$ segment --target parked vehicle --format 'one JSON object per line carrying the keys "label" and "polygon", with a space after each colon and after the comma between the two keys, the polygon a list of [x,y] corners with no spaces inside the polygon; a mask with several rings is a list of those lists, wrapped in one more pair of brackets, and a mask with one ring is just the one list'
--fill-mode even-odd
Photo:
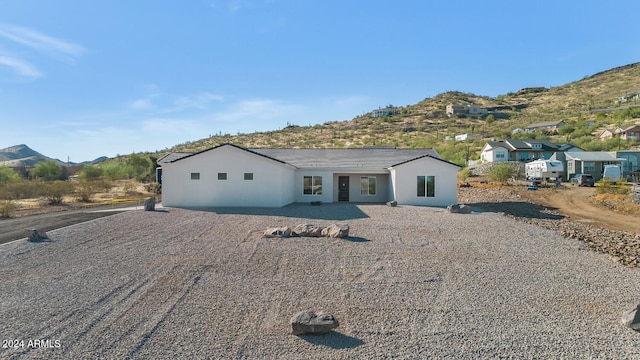
{"label": "parked vehicle", "polygon": [[602,177],[605,181],[612,182],[618,182],[621,178],[621,170],[619,166],[617,165],[606,165],[604,166],[603,177]]}
{"label": "parked vehicle", "polygon": [[574,185],[581,186],[591,186],[591,187],[595,185],[595,181],[593,177],[589,174],[576,174],[570,179],[570,183]]}
{"label": "parked vehicle", "polygon": [[550,179],[556,179],[562,176],[564,169],[564,167],[561,161],[545,160],[540,159],[530,162],[525,165],[525,170],[527,179],[531,179],[536,178],[541,180],[546,181]]}

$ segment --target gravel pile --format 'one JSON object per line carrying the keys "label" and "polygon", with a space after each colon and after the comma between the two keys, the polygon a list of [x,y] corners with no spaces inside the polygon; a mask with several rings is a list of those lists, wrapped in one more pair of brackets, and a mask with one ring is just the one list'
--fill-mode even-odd
{"label": "gravel pile", "polygon": [[507,216],[515,219],[556,231],[564,237],[583,242],[592,249],[601,253],[608,254],[612,261],[631,267],[640,267],[640,234],[638,233],[604,229],[594,225],[569,220],[556,211],[530,202],[527,198],[521,195],[522,188],[512,187],[488,188],[471,187],[471,188],[459,188],[459,202],[463,204],[470,204],[474,210],[501,212]]}
{"label": "gravel pile", "polygon": [[[38,242],[19,241],[0,246],[0,339],[24,340],[24,345],[0,349],[0,358],[168,358],[259,359],[400,358],[640,358],[639,334],[620,324],[621,313],[638,305],[640,290],[640,272],[619,265],[556,232],[487,212],[465,215],[448,213],[445,209],[399,206],[337,204],[320,206],[294,205],[279,209],[229,209],[210,211],[171,209],[156,212],[132,211],[49,232],[52,241]],[[267,227],[312,223],[323,226],[345,222],[350,225],[350,239],[312,238],[265,239],[260,236]],[[325,336],[293,336],[289,322],[291,316],[301,310],[326,311],[338,317],[340,328]],[[36,339],[52,347],[35,346]]]}

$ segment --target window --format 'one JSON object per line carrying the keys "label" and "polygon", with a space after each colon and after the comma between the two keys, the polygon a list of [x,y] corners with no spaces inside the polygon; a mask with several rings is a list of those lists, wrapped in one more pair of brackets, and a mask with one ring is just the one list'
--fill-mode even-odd
{"label": "window", "polygon": [[200,173],[191,173],[191,180],[200,180]]}
{"label": "window", "polygon": [[504,159],[505,157],[505,153],[501,151],[500,152],[496,152],[496,159]]}
{"label": "window", "polygon": [[583,164],[583,172],[586,173],[595,172],[595,162],[591,161],[584,161]]}
{"label": "window", "polygon": [[227,173],[218,173],[218,180],[227,180]]}
{"label": "window", "polygon": [[253,173],[244,173],[244,180],[253,180]]}
{"label": "window", "polygon": [[361,177],[361,195],[369,196],[373,196],[376,195],[376,177],[374,176],[365,176]]}
{"label": "window", "polygon": [[303,194],[308,195],[322,195],[322,176],[303,176]]}
{"label": "window", "polygon": [[417,197],[435,197],[435,176],[417,176]]}

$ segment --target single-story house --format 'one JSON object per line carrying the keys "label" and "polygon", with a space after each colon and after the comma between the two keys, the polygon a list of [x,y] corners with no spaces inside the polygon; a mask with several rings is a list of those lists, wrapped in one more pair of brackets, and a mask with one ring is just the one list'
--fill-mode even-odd
{"label": "single-story house", "polygon": [[605,128],[598,136],[598,137],[600,141],[604,141],[612,138],[616,135],[620,134],[623,130],[622,128],[618,127],[617,127],[613,129]]}
{"label": "single-story house", "polygon": [[475,117],[486,114],[488,113],[487,109],[482,108],[476,104],[462,105],[458,105],[450,104],[446,106],[446,115],[449,117],[460,115]]}
{"label": "single-story house", "polygon": [[619,150],[621,151],[610,152],[611,155],[617,158],[621,158],[625,160],[622,164],[622,175],[627,178],[631,178],[632,173],[636,173],[640,171],[640,151],[636,150]]}
{"label": "single-story house", "polygon": [[624,140],[631,139],[640,139],[640,125],[634,125],[621,130],[620,133],[620,138]]}
{"label": "single-story house", "polygon": [[381,117],[385,116],[392,115],[394,114],[395,108],[391,106],[386,106],[388,107],[376,109],[371,112],[371,116],[374,117]]}
{"label": "single-story house", "polygon": [[527,162],[539,159],[549,160],[555,153],[569,151],[581,151],[582,149],[570,143],[553,143],[547,140],[541,139],[525,139],[521,140],[513,139],[507,139],[503,141],[491,141],[486,143],[481,152],[481,157],[482,162],[495,162],[516,161]]}
{"label": "single-story house", "polygon": [[382,203],[393,200],[402,205],[445,206],[457,203],[457,173],[461,166],[443,160],[434,149],[361,148],[343,149],[249,149],[231,144],[225,144],[192,154],[169,154],[159,159],[158,163],[162,169],[162,204],[169,207],[212,207],[216,206],[263,207],[280,207],[296,202],[329,202]]}
{"label": "single-story house", "polygon": [[526,129],[527,132],[533,132],[537,130],[538,129],[543,129],[553,131],[557,131],[557,129],[565,125],[565,122],[561,120],[557,120],[559,121],[552,121],[546,122],[536,123],[529,125]]}
{"label": "single-story house", "polygon": [[[578,152],[564,152],[564,161],[567,163],[565,167],[568,179],[576,174],[591,174],[596,181],[601,179],[605,165],[618,165],[622,167],[626,159],[616,157],[615,153],[603,152],[580,151]],[[560,156],[554,158],[554,160],[563,160]]]}

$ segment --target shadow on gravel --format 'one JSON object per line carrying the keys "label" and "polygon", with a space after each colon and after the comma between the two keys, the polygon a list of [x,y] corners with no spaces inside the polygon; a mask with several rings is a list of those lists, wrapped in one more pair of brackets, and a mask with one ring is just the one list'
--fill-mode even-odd
{"label": "shadow on gravel", "polygon": [[297,203],[278,208],[266,208],[224,207],[198,208],[191,208],[192,210],[207,211],[219,214],[253,215],[260,216],[279,216],[284,217],[342,221],[346,220],[368,218],[369,216],[362,211],[356,204],[339,203],[314,206],[307,203]]}
{"label": "shadow on gravel", "polygon": [[53,242],[55,241],[49,238],[44,238],[42,239],[27,239],[28,242],[33,243],[40,243]]}
{"label": "shadow on gravel", "polygon": [[365,343],[363,340],[340,333],[338,332],[332,331],[328,333],[320,335],[298,335],[298,337],[312,344],[317,345],[321,345],[329,347],[333,349],[346,349],[355,348],[364,344]]}
{"label": "shadow on gravel", "polygon": [[490,202],[470,203],[466,205],[471,207],[473,211],[490,212],[501,212],[515,217],[557,220],[565,219],[565,217],[556,213],[550,213],[550,211],[557,211],[558,208],[542,206],[527,202],[507,201],[505,202]]}
{"label": "shadow on gravel", "polygon": [[346,241],[357,243],[369,242],[371,241],[365,238],[359,237],[353,237],[349,236],[349,237],[343,239]]}

